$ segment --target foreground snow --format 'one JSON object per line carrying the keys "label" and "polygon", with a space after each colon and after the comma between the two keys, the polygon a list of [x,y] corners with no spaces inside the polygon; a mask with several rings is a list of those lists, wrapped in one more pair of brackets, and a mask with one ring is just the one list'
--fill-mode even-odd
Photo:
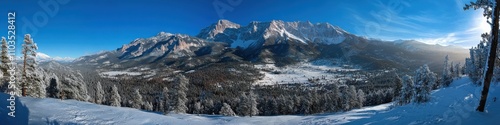
{"label": "foreground snow", "polygon": [[[431,102],[424,104],[412,104],[391,108],[391,104],[386,104],[354,110],[342,113],[335,113],[305,116],[292,115],[278,116],[236,117],[230,117],[214,115],[203,115],[173,114],[165,115],[128,108],[123,108],[106,106],[72,100],[44,99],[39,99],[27,97],[22,97],[16,104],[16,118],[13,119],[7,115],[9,110],[5,106],[1,106],[0,111],[0,121],[6,121],[11,124],[22,124],[28,122],[31,124],[121,124],[126,125],[130,124],[134,125],[143,124],[201,124],[205,125],[212,124],[232,124],[245,125],[249,124],[268,125],[288,125],[292,124],[296,125],[307,124],[325,125],[336,124],[497,124],[500,120],[500,102],[493,102],[493,97],[500,97],[499,85],[492,85],[487,107],[488,112],[482,113],[474,111],[479,99],[481,87],[477,87],[471,84],[469,78],[462,78],[454,82],[451,87],[446,88],[434,91]],[[5,100],[9,96],[1,92],[0,99]],[[0,104],[7,105],[8,101],[3,101]]]}

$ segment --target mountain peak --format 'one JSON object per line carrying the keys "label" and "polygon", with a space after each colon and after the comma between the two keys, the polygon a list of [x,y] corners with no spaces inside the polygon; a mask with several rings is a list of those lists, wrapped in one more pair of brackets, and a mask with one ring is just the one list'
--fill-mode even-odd
{"label": "mountain peak", "polygon": [[161,31],[161,32],[158,33],[157,36],[170,36],[174,35],[174,34]]}
{"label": "mountain peak", "polygon": [[197,37],[206,39],[213,40],[216,35],[220,33],[223,33],[226,29],[230,28],[233,29],[237,29],[241,27],[240,25],[232,22],[228,20],[220,19],[222,20],[218,20],[217,23],[215,23],[208,27],[201,30],[201,31],[197,36]]}

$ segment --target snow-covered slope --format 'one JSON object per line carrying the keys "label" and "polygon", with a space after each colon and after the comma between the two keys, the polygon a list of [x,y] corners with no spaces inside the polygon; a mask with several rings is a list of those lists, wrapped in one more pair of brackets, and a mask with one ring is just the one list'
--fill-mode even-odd
{"label": "snow-covered slope", "polygon": [[[16,104],[16,116],[14,120],[6,114],[10,111],[5,107],[10,102],[2,101],[0,104],[5,105],[0,107],[0,122],[8,124],[37,124],[118,124],[122,125],[155,124],[202,124],[206,125],[215,124],[244,124],[273,125],[303,125],[313,124],[320,125],[343,124],[404,124],[482,124],[488,125],[493,124],[498,124],[500,116],[500,100],[493,102],[494,97],[500,97],[500,85],[492,85],[489,98],[487,104],[487,113],[481,113],[474,111],[480,96],[481,88],[471,84],[470,79],[466,77],[457,80],[449,87],[434,91],[432,95],[432,101],[424,104],[412,104],[391,108],[391,104],[386,104],[354,110],[342,113],[321,114],[306,116],[293,115],[279,116],[234,117],[230,117],[213,115],[206,115],[172,114],[165,115],[128,108],[111,107],[73,100],[43,99],[39,99],[27,97],[22,97]],[[0,92],[0,98],[4,100],[10,97],[6,94]]]}

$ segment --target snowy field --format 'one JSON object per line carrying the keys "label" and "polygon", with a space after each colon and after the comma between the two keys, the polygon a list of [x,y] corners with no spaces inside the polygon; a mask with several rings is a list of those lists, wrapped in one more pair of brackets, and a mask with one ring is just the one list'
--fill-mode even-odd
{"label": "snowy field", "polygon": [[261,69],[261,73],[265,75],[263,79],[256,82],[257,84],[262,85],[288,84],[301,83],[312,83],[308,80],[312,80],[316,83],[341,83],[348,79],[353,80],[363,80],[363,76],[357,75],[353,72],[358,71],[358,69],[351,68],[346,68],[350,66],[321,65],[315,65],[311,63],[299,63],[299,64],[282,67],[275,67],[274,64],[256,65],[254,66],[258,69]]}
{"label": "snowy field", "polygon": [[[41,99],[27,97],[23,97],[16,101],[16,115],[15,119],[6,115],[10,110],[5,107],[10,102],[6,101],[2,101],[0,111],[0,121],[9,124],[50,124],[107,124],[130,125],[149,124],[153,125],[158,124],[167,125],[171,124],[188,125],[271,125],[310,125],[353,124],[357,125],[364,124],[370,125],[387,124],[449,124],[453,125],[460,124],[478,124],[483,125],[498,124],[500,120],[500,101],[494,102],[492,101],[494,97],[500,97],[500,85],[492,85],[488,101],[486,113],[479,113],[474,110],[479,100],[481,87],[477,87],[471,84],[469,78],[463,78],[454,82],[450,87],[434,91],[432,95],[432,101],[424,104],[411,104],[392,108],[391,104],[384,104],[376,106],[363,108],[341,113],[335,113],[311,115],[307,116],[294,115],[274,116],[232,117],[211,115],[170,114],[166,115],[129,108],[106,106],[72,100],[63,100],[47,98]],[[9,96],[1,92],[0,97],[4,100]]]}

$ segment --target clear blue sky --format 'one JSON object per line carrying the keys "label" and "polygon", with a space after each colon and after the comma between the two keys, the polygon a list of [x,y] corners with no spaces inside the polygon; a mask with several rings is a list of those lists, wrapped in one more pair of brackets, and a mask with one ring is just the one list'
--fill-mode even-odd
{"label": "clear blue sky", "polygon": [[[83,55],[94,53],[104,50],[113,50],[137,38],[151,37],[161,31],[192,35],[196,35],[203,28],[221,19],[227,19],[245,26],[251,21],[268,21],[273,20],[296,21],[310,21],[314,23],[327,22],[340,27],[347,31],[357,35],[386,40],[413,39],[433,44],[452,45],[471,47],[478,43],[480,33],[489,29],[481,16],[481,11],[463,11],[462,6],[470,0],[358,0],[354,1],[342,0],[243,0],[235,0],[1,0],[0,5],[0,12],[6,17],[1,17],[6,23],[0,23],[1,31],[0,36],[6,36],[7,26],[6,16],[8,11],[16,11],[18,43],[22,41],[22,34],[31,33],[39,46],[39,51],[51,56],[68,57],[76,58]],[[53,12],[45,11],[38,2],[48,2],[58,2],[58,11]],[[228,10],[223,13],[217,13],[214,2]],[[33,24],[33,28],[25,28],[29,23]],[[54,5],[48,8],[55,9]],[[232,3],[227,1],[237,1]]]}

